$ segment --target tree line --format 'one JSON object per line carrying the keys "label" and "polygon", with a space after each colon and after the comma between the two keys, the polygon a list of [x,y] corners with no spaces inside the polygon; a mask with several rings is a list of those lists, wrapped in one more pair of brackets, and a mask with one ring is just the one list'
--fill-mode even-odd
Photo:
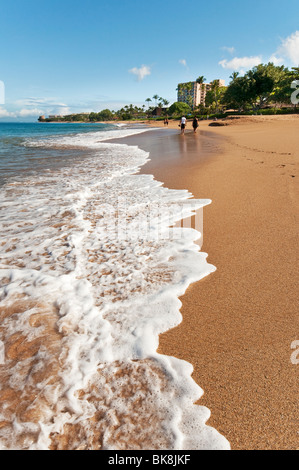
{"label": "tree line", "polygon": [[[290,69],[284,66],[276,66],[271,62],[267,64],[261,64],[254,67],[241,76],[238,72],[234,72],[230,77],[231,81],[227,87],[220,86],[219,81],[214,79],[205,95],[205,103],[195,107],[192,106],[192,93],[193,81],[186,84],[179,84],[177,89],[179,99],[183,98],[186,103],[182,103],[181,100],[170,107],[169,114],[191,113],[203,115],[224,113],[229,111],[233,111],[237,113],[257,113],[267,109],[271,112],[275,113],[285,107],[285,112],[291,112],[292,104],[291,97],[294,91],[290,84],[299,80],[299,67],[294,67]],[[202,75],[195,81],[203,87],[207,87],[204,83],[206,79]],[[293,107],[296,108],[295,102]]]}
{"label": "tree line", "polygon": [[[148,104],[140,107],[131,104],[123,107],[117,111],[105,109],[97,113],[97,112],[72,114],[63,116],[58,116],[44,119],[40,116],[39,121],[50,122],[96,122],[120,120],[147,119],[153,117],[153,114],[157,109],[161,111],[157,114],[164,115],[170,102],[156,94],[152,98],[148,98],[144,101]],[[151,106],[150,103],[154,103]]]}
{"label": "tree line", "polygon": [[[42,121],[95,122],[119,120],[149,119],[154,116],[169,117],[177,117],[183,114],[193,114],[202,115],[221,114],[230,111],[237,113],[254,113],[261,112],[267,108],[273,107],[272,112],[276,112],[287,106],[286,112],[290,112],[292,104],[291,97],[294,90],[290,87],[293,82],[299,81],[299,67],[288,68],[282,65],[278,67],[271,62],[256,66],[241,76],[237,71],[230,76],[231,81],[227,87],[220,86],[218,79],[212,82],[206,94],[205,103],[196,107],[192,106],[191,92],[192,82],[178,85],[178,96],[182,98],[186,89],[187,103],[179,101],[174,103],[168,108],[170,102],[156,94],[151,98],[145,98],[146,105],[139,107],[132,104],[123,107],[117,111],[105,109],[97,113],[93,112],[86,114],[73,114],[61,117],[42,119],[38,119]],[[201,76],[195,81],[204,87],[205,77]]]}
{"label": "tree line", "polygon": [[205,104],[206,110],[213,111],[217,113],[226,111],[231,109],[240,112],[249,112],[256,113],[264,109],[273,107],[277,110],[285,106],[292,107],[291,97],[294,90],[291,86],[294,81],[299,80],[299,67],[295,67],[290,69],[284,66],[276,66],[271,62],[267,64],[261,64],[252,68],[241,77],[237,71],[231,75],[231,81],[227,87],[223,87],[217,86],[217,81],[212,83],[212,88],[207,94]]}

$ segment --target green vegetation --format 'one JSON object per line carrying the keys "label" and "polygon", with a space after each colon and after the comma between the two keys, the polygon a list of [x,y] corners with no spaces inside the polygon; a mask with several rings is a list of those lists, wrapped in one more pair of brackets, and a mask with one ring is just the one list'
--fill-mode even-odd
{"label": "green vegetation", "polygon": [[205,102],[206,107],[209,109],[213,109],[217,113],[219,113],[222,103],[223,98],[226,91],[226,87],[221,87],[218,80],[214,80],[211,85],[211,90],[207,92]]}
{"label": "green vegetation", "polygon": [[[184,97],[188,104],[181,102],[175,102],[168,108],[169,102],[157,94],[150,98],[145,99],[147,106],[138,107],[131,104],[124,107],[117,111],[107,109],[97,112],[73,114],[65,116],[52,116],[45,119],[40,116],[39,120],[43,122],[98,122],[118,120],[129,120],[162,119],[166,116],[174,118],[192,114],[202,118],[224,117],[229,115],[244,114],[283,114],[299,112],[297,106],[290,101],[295,89],[290,86],[294,81],[299,80],[299,67],[295,67],[290,70],[284,66],[276,66],[272,63],[259,65],[246,72],[244,76],[240,76],[238,72],[233,72],[228,87],[220,86],[219,81],[215,80],[206,95],[205,103],[192,110],[191,106],[193,87],[192,82],[185,84],[179,83],[177,90],[179,99]],[[204,84],[205,76],[201,76],[195,81],[200,84]]]}
{"label": "green vegetation", "polygon": [[203,84],[206,80],[207,79],[203,76],[199,76],[196,80],[197,83],[199,84]]}
{"label": "green vegetation", "polygon": [[168,112],[170,116],[182,116],[183,114],[187,114],[186,115],[191,113],[191,108],[188,104],[181,102],[175,102],[169,107]]}
{"label": "green vegetation", "polygon": [[63,116],[53,116],[44,119],[41,115],[38,120],[42,122],[98,122],[118,120],[134,120],[151,119],[155,116],[166,116],[167,114],[169,102],[165,99],[156,94],[152,97],[155,101],[155,106],[149,106],[153,99],[149,98],[145,100],[148,104],[148,108],[144,105],[139,107],[132,104],[124,106],[124,107],[117,111],[112,111],[108,109],[105,109],[97,113],[93,112],[89,113],[82,113]]}
{"label": "green vegetation", "polygon": [[89,116],[89,121],[94,122],[99,121],[103,121],[112,120],[114,116],[114,114],[108,109],[106,109],[98,113],[90,113]]}
{"label": "green vegetation", "polygon": [[[297,112],[296,105],[292,105],[291,100],[291,96],[295,89],[291,87],[292,82],[299,79],[299,66],[290,70],[284,66],[276,66],[272,63],[257,65],[240,77],[239,72],[233,72],[230,78],[232,80],[227,87],[221,87],[218,80],[213,81],[211,89],[207,92],[205,100],[205,105],[200,105],[192,110],[193,114],[203,118],[209,117],[210,118],[217,116],[222,117],[232,114],[284,114]],[[186,103],[191,95],[192,82],[185,84],[179,84],[177,89],[179,98],[183,96]],[[205,79],[202,75],[195,81],[200,84],[204,84]]]}
{"label": "green vegetation", "polygon": [[292,82],[299,79],[299,68],[294,68],[291,70],[283,66],[276,66],[272,63],[261,64],[251,69],[243,76],[239,76],[238,72],[233,73],[228,87],[224,88],[216,85],[212,87],[211,91],[207,93],[205,113],[222,113],[227,110],[231,109],[236,110],[240,113],[249,113],[253,114],[260,113],[267,109],[267,112],[278,113],[278,110],[288,106],[291,113],[292,111],[291,95],[294,90],[290,87]]}
{"label": "green vegetation", "polygon": [[[192,108],[193,99],[192,95],[193,89],[193,82],[188,82],[186,83],[182,83],[178,84],[177,90],[178,94],[178,97],[181,101],[183,98],[190,108]],[[204,80],[204,77],[200,77],[196,80]]]}

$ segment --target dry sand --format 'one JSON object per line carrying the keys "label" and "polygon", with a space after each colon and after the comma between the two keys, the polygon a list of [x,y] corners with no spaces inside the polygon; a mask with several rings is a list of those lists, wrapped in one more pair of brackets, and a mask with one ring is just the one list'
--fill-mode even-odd
{"label": "dry sand", "polygon": [[[192,285],[182,299],[183,324],[160,337],[159,353],[183,358],[194,365],[194,380],[206,391],[200,402],[211,410],[212,415],[209,422],[229,440],[233,449],[298,449],[298,378],[299,366],[291,363],[291,343],[299,338],[298,303],[298,147],[297,142],[299,117],[263,118],[232,120],[229,126],[214,129],[202,122],[197,133],[193,133],[189,122],[185,136],[181,136],[177,122],[170,122],[168,129],[162,128],[123,139],[123,143],[138,145],[150,152],[151,161],[142,168],[142,173],[152,173],[169,188],[188,189],[198,198],[210,198],[214,202],[204,209],[204,249],[209,255],[208,261],[217,267],[217,271],[202,281]],[[61,338],[56,331],[57,312],[43,302],[35,305],[37,313],[29,318],[32,327],[46,326],[47,335],[30,342],[18,333],[11,336],[6,344],[11,366],[37,355],[41,343],[52,353],[50,362],[44,370],[35,370],[32,362],[25,363],[24,378],[28,372],[25,389],[15,393],[10,381],[12,370],[4,370],[0,397],[5,403],[5,411],[23,421],[39,422],[41,413],[47,413],[47,403],[42,394],[37,399],[31,380],[50,382],[53,372],[58,373]],[[90,443],[79,425],[69,426],[62,435],[53,437],[53,448],[79,448],[87,442],[88,448],[101,444],[101,419]],[[19,299],[8,309],[2,309],[1,318],[20,315],[31,307],[25,299]],[[1,420],[0,427],[14,426],[14,422]],[[26,449],[28,436],[21,436],[22,447]]]}
{"label": "dry sand", "polygon": [[185,136],[181,136],[177,121],[170,122],[167,131],[163,123],[154,123],[164,129],[126,139],[127,143],[134,143],[150,152],[151,161],[142,168],[142,173],[151,173],[169,188],[189,189],[196,198],[210,198],[214,202],[204,210],[204,239],[203,250],[209,254],[208,261],[218,267],[216,272],[198,283],[192,285],[182,299],[183,323],[160,337],[159,352],[186,360],[194,365],[194,380],[206,391],[199,403],[208,406],[212,415],[209,422],[229,440],[233,449],[299,449],[298,384],[299,365],[291,364],[291,343],[299,338],[298,288],[298,144],[299,116],[243,118],[230,121],[226,127],[209,127],[208,122],[201,122],[195,135],[189,122]]}

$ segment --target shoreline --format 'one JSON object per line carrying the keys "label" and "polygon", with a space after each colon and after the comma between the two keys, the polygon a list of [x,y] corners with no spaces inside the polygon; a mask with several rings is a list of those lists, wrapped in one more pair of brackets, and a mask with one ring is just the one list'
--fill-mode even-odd
{"label": "shoreline", "polygon": [[[168,309],[169,321],[163,315],[164,303],[160,303],[157,320],[166,322],[149,350],[147,334],[140,343],[151,359],[162,356],[170,367],[168,376],[178,385],[178,399],[206,407],[212,414],[207,423],[235,449],[298,449],[297,428],[297,370],[290,358],[299,352],[290,347],[298,337],[297,291],[298,209],[297,120],[259,121],[252,119],[216,129],[201,121],[198,133],[194,134],[188,123],[186,135],[181,137],[177,122],[172,122],[169,127],[155,126],[151,130],[127,131],[127,136],[106,140],[120,144],[117,159],[104,158],[103,163],[114,172],[118,165],[130,167],[129,184],[135,182],[127,194],[125,171],[107,195],[97,184],[101,178],[99,160],[93,158],[61,173],[47,174],[45,180],[28,175],[27,184],[7,189],[9,202],[15,202],[6,214],[7,228],[3,232],[4,272],[1,281],[2,291],[8,289],[7,301],[2,304],[1,316],[3,320],[2,337],[8,362],[3,362],[1,395],[6,411],[0,426],[5,441],[11,425],[11,439],[7,447],[33,448],[40,445],[51,450],[78,448],[99,449],[103,445],[101,426],[112,426],[110,446],[117,447],[121,429],[98,415],[85,422],[84,413],[75,425],[53,405],[60,389],[59,401],[64,399],[64,384],[59,382],[67,363],[60,361],[62,348],[72,344],[72,334],[80,324],[93,335],[102,330],[104,321],[110,325],[122,344],[130,349],[130,325],[138,331],[138,321],[142,319],[132,303],[127,317],[124,310],[120,322],[108,308],[104,319],[93,310],[116,299],[119,291],[130,298],[128,290],[139,286],[139,272],[132,278],[128,268],[136,265],[129,249],[128,257],[109,240],[104,225],[101,232],[102,208],[96,201],[112,203],[121,193],[147,205],[151,202],[153,178],[159,181],[159,190],[153,194],[153,200],[171,200],[177,196],[160,187],[180,189],[197,199],[213,200],[204,209],[204,227],[202,252],[211,266],[201,281],[189,284],[202,276],[193,275],[201,265],[186,245],[178,244],[175,250],[182,262],[177,270],[190,273],[189,283],[183,275],[175,295],[176,310]],[[129,448],[150,448],[161,442],[144,421],[137,402],[138,426],[133,419],[136,436],[128,434],[125,441]],[[106,377],[106,385],[111,380],[111,401],[107,408],[114,409],[113,376],[113,353],[107,364],[86,390],[71,373],[67,378],[81,394],[69,396],[78,404],[94,389],[92,384]],[[71,364],[83,371],[88,360],[86,380],[90,369],[89,358],[100,345],[82,341],[80,354]],[[149,258],[143,249],[136,255],[136,262],[143,264],[148,282],[155,278],[160,254]],[[135,396],[136,383],[131,381],[125,361],[123,365],[117,363],[125,388]],[[130,362],[129,369],[138,373],[142,383],[146,372],[154,371],[147,361]],[[55,386],[54,402],[43,403],[42,382],[49,379]],[[49,433],[51,444],[39,435],[38,425],[44,421],[55,433]],[[179,402],[173,403],[171,396],[165,400],[166,411],[182,410]],[[186,448],[193,443],[195,427],[182,426],[188,434]],[[36,423],[36,434],[30,436],[26,430],[26,422]],[[170,449],[164,437],[173,427],[163,423],[163,447]],[[156,302],[152,300],[144,307],[150,318]],[[94,402],[102,410],[101,386],[95,387],[100,393]],[[82,279],[81,261],[85,267],[88,283]],[[87,284],[92,303],[85,302]],[[14,269],[23,281],[14,282]],[[95,224],[103,235],[94,237]],[[58,427],[60,418],[67,418],[65,425]],[[146,431],[146,441],[139,433],[140,428]],[[40,214],[37,225],[33,224],[36,212]],[[19,432],[12,428],[15,422],[20,424]],[[72,136],[67,141],[73,149],[74,140]],[[75,236],[74,246],[65,244]],[[18,225],[9,223],[17,215]],[[149,414],[145,396],[143,409]],[[171,270],[172,256],[166,264]],[[176,368],[181,359],[187,363]],[[20,379],[23,386],[10,380]],[[57,278],[50,275],[57,268]],[[69,310],[68,297],[74,307]],[[18,198],[10,199],[15,190]],[[42,373],[36,375],[37,364]],[[148,388],[151,403],[152,393]]]}
{"label": "shoreline", "polygon": [[150,173],[170,189],[187,189],[197,198],[212,198],[212,204],[204,209],[204,238],[202,250],[208,253],[208,262],[216,266],[217,271],[201,281],[191,285],[181,300],[183,323],[160,336],[158,353],[183,359],[194,366],[193,378],[205,392],[198,404],[210,408],[211,417],[208,423],[229,440],[233,450],[242,449],[298,449],[297,388],[297,368],[291,361],[291,343],[298,338],[298,321],[296,291],[297,282],[295,259],[298,254],[298,210],[295,203],[297,193],[296,132],[299,121],[298,117],[262,117],[243,119],[228,126],[208,128],[208,123],[200,122],[198,132],[194,135],[188,124],[185,136],[180,137],[176,122],[167,129],[156,130],[155,136],[143,134],[122,139],[127,145],[136,145],[150,153],[150,160],[139,173]]}
{"label": "shoreline", "polygon": [[[1,318],[1,341],[4,347],[1,368],[1,397],[3,404],[3,414],[0,424],[1,445],[5,449],[93,450],[106,449],[229,449],[226,439],[206,424],[210,411],[194,405],[203,392],[191,378],[192,367],[172,357],[160,356],[157,351],[159,334],[181,322],[179,295],[183,295],[192,281],[200,279],[213,271],[195,245],[196,232],[188,231],[185,237],[176,237],[179,231],[174,229],[171,237],[160,237],[160,228],[166,229],[182,217],[181,206],[192,195],[186,191],[171,191],[154,182],[152,175],[137,175],[149,156],[136,146],[101,144],[109,136],[148,134],[154,143],[156,131],[134,130],[116,132],[96,133],[91,140],[70,136],[59,140],[59,149],[71,148],[75,157],[81,144],[84,148],[95,148],[75,164],[57,171],[25,176],[18,185],[8,184],[3,193],[3,205],[7,208],[2,227]],[[151,236],[140,241],[121,235],[111,220],[111,204],[118,216],[133,233],[145,222],[144,214],[153,202],[154,216],[150,225]],[[121,197],[125,199],[132,211],[118,204]],[[169,209],[169,218],[165,221],[163,208]],[[210,201],[197,201],[200,207]],[[191,213],[188,207],[183,215]]]}

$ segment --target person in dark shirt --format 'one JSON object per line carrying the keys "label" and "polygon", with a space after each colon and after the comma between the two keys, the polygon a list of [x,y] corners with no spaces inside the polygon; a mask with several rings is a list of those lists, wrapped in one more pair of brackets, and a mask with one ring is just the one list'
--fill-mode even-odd
{"label": "person in dark shirt", "polygon": [[194,130],[195,133],[198,127],[198,119],[195,117],[194,117],[192,125]]}

